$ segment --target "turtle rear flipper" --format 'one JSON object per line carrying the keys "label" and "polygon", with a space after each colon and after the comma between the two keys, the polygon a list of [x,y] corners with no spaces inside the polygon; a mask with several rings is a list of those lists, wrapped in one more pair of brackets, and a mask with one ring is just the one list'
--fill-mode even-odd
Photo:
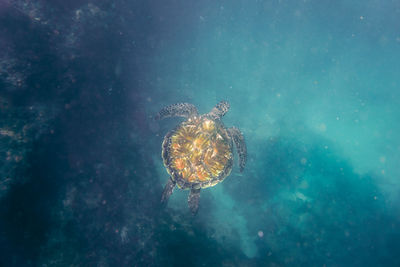
{"label": "turtle rear flipper", "polygon": [[239,162],[240,172],[243,172],[246,162],[247,158],[247,149],[243,134],[242,134],[238,128],[234,127],[230,128],[228,130],[236,146],[239,157]]}
{"label": "turtle rear flipper", "polygon": [[194,216],[195,215],[196,215],[198,210],[199,204],[200,193],[200,189],[191,189],[191,190],[188,197],[188,202],[189,208]]}
{"label": "turtle rear flipper", "polygon": [[161,203],[166,203],[168,200],[171,194],[172,194],[176,184],[177,183],[170,178],[167,183],[165,187],[164,188],[161,199]]}
{"label": "turtle rear flipper", "polygon": [[160,120],[169,117],[182,117],[189,118],[193,116],[197,116],[198,114],[197,108],[193,105],[188,103],[179,103],[171,105],[165,107],[158,112],[154,118],[156,120]]}

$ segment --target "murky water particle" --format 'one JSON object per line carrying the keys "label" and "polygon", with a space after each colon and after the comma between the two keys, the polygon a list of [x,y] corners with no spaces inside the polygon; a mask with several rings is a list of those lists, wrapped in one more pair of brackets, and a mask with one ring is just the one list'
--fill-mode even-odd
{"label": "murky water particle", "polygon": [[258,231],[258,235],[261,239],[264,235],[263,231],[259,230],[261,231]]}

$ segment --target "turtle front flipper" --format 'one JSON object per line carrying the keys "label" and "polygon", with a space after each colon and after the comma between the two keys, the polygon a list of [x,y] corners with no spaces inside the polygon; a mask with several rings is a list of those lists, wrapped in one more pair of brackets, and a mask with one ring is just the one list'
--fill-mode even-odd
{"label": "turtle front flipper", "polygon": [[243,134],[242,134],[238,128],[234,127],[230,128],[228,130],[236,146],[239,157],[239,163],[240,171],[241,173],[244,169],[246,163],[247,157],[247,149]]}
{"label": "turtle front flipper", "polygon": [[164,188],[161,199],[161,203],[166,203],[168,200],[171,194],[172,194],[176,184],[177,183],[170,178],[167,183],[165,187]]}
{"label": "turtle front flipper", "polygon": [[206,115],[212,119],[219,119],[225,115],[228,111],[230,107],[229,103],[225,101],[221,101]]}
{"label": "turtle front flipper", "polygon": [[155,120],[158,120],[163,119],[169,117],[183,117],[188,118],[193,116],[197,116],[198,114],[197,108],[193,105],[188,103],[178,103],[176,104],[170,105],[165,107],[158,112],[155,117]]}
{"label": "turtle front flipper", "polygon": [[197,212],[198,211],[200,195],[200,189],[191,189],[191,190],[188,197],[188,202],[189,208],[194,216]]}

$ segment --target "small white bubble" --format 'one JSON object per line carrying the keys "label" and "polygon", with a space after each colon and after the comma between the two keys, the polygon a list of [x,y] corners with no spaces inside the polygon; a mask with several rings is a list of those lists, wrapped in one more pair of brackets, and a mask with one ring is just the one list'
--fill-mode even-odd
{"label": "small white bubble", "polygon": [[263,231],[259,230],[261,231],[258,231],[258,235],[261,239],[264,235]]}

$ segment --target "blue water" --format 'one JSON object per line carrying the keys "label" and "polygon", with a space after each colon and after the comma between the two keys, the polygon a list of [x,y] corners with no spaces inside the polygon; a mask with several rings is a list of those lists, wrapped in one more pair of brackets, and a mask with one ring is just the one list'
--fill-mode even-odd
{"label": "blue water", "polygon": [[[19,46],[1,58],[3,62],[15,56],[23,67],[26,61],[38,62],[38,68],[51,76],[45,79],[29,68],[22,89],[10,81],[13,68],[2,68],[10,72],[0,82],[9,85],[0,100],[9,98],[16,110],[39,102],[47,116],[39,137],[32,138],[16,148],[25,150],[27,165],[15,175],[15,181],[1,191],[1,232],[6,236],[0,240],[5,252],[2,263],[23,266],[51,265],[116,266],[400,266],[400,252],[400,78],[400,1],[291,0],[257,1],[183,1],[107,1],[104,5],[75,0],[70,4],[38,2],[29,6],[20,1],[6,7],[15,11],[24,32],[41,32],[35,54],[45,47],[53,57],[51,66],[43,59],[31,58],[31,53]],[[163,106],[181,102],[193,103],[201,114],[209,112],[221,100],[229,101],[231,108],[222,120],[227,127],[236,126],[244,133],[248,151],[247,164],[243,174],[238,171],[237,156],[232,174],[220,184],[201,191],[199,213],[193,218],[187,206],[187,191],[175,190],[165,208],[158,203],[168,177],[160,155],[163,136],[184,119],[170,118],[156,122],[152,118]],[[42,86],[50,81],[53,89],[32,89],[37,79]],[[7,32],[3,37],[4,43],[20,43]],[[33,22],[32,13],[48,22]],[[3,14],[3,27],[13,20]],[[53,34],[55,29],[62,34],[46,39],[47,34]],[[0,139],[5,148],[9,143]]]}

